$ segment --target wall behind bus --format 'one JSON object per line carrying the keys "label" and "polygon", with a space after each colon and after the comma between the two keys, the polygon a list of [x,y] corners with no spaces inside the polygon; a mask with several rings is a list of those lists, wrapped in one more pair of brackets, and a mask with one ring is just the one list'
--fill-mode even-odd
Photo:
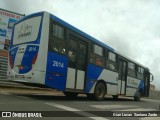
{"label": "wall behind bus", "polygon": [[19,20],[24,17],[24,15],[17,13],[15,13],[11,11],[5,10],[0,8],[0,80],[7,80],[7,76],[8,60],[8,53],[10,42],[12,35],[12,30],[14,23],[18,21]]}
{"label": "wall behind bus", "polygon": [[159,99],[160,101],[160,91],[150,90],[149,98],[154,99]]}
{"label": "wall behind bus", "polygon": [[20,19],[24,17],[25,16],[17,13],[16,13],[6,10],[0,8],[0,49],[3,50],[8,50],[9,48],[9,46],[12,34],[12,29],[14,25],[14,23],[18,21]]}

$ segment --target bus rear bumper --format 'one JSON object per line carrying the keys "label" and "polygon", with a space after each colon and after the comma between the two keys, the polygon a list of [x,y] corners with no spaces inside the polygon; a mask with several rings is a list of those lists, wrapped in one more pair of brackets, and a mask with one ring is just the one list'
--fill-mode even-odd
{"label": "bus rear bumper", "polygon": [[44,84],[45,76],[45,71],[35,71],[31,70],[30,72],[23,74],[19,74],[15,73],[12,69],[12,71],[9,71],[7,74],[7,79],[12,81],[26,83],[33,83],[40,84]]}

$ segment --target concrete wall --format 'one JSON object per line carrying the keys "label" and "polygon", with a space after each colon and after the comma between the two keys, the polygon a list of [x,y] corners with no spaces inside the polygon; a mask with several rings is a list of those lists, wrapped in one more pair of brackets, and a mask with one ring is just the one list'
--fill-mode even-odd
{"label": "concrete wall", "polygon": [[154,99],[160,99],[160,91],[156,91],[152,90],[151,89],[149,98]]}

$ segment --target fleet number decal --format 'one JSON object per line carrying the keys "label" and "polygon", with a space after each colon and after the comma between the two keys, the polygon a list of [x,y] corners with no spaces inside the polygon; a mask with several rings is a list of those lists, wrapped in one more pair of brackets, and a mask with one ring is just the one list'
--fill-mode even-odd
{"label": "fleet number decal", "polygon": [[53,66],[63,68],[64,67],[64,63],[57,61],[53,61]]}
{"label": "fleet number decal", "polygon": [[36,47],[29,47],[29,51],[36,51]]}

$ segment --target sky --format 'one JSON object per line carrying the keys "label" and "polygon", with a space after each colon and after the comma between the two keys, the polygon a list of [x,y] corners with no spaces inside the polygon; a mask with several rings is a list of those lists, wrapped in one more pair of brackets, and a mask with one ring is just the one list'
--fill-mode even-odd
{"label": "sky", "polygon": [[150,84],[154,84],[156,86],[156,90],[160,90],[160,46],[160,0],[0,0],[0,8],[27,15],[33,13],[41,11],[47,11],[53,14],[76,27],[90,35],[95,38],[105,43],[113,48],[117,51],[140,63],[145,66],[149,68],[151,73],[154,75],[154,81]]}

